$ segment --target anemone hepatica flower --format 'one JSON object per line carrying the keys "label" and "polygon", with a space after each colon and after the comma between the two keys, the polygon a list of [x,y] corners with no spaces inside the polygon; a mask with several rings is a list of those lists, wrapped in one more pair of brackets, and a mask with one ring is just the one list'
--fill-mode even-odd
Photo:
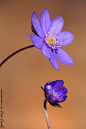
{"label": "anemone hepatica flower", "polygon": [[57,16],[51,23],[51,21],[48,9],[44,9],[41,13],[40,18],[40,23],[39,21],[35,11],[33,12],[32,17],[32,24],[37,34],[38,35],[31,34],[30,37],[32,42],[36,48],[41,49],[42,54],[48,58],[49,58],[50,62],[56,69],[60,71],[59,66],[57,60],[58,60],[62,63],[68,65],[69,65],[73,64],[73,60],[72,59],[61,47],[61,46],[65,46],[69,44],[73,41],[74,37],[74,35],[69,31],[63,31],[61,32],[62,29],[64,24],[64,20],[63,17],[59,16]]}
{"label": "anemone hepatica flower", "polygon": [[60,103],[66,100],[67,96],[68,95],[66,95],[68,91],[67,88],[66,88],[62,85],[64,84],[63,80],[57,80],[55,81],[49,82],[49,81],[45,84],[44,89],[45,96],[49,103],[53,106],[60,105],[57,103]]}

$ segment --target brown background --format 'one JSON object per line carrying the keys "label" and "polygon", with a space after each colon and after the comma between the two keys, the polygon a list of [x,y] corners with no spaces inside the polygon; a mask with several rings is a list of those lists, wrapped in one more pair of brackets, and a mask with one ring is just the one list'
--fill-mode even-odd
{"label": "brown background", "polygon": [[73,43],[62,48],[67,51],[74,61],[74,64],[70,66],[67,66],[59,62],[60,72],[55,69],[50,63],[48,59],[41,54],[41,51],[36,48],[35,47],[24,51],[16,55],[3,65],[0,71],[0,90],[2,87],[3,93],[4,123],[3,123],[6,129],[47,129],[45,118],[42,106],[44,100],[44,96],[43,92],[40,87],[41,85],[43,86],[49,80],[53,81],[57,79],[64,79],[65,85],[68,89],[68,96],[67,100],[60,105],[63,106],[63,109],[60,109],[47,104],[48,111],[49,117],[51,123],[52,129],[86,129],[86,1],[63,0],[38,0],[40,1],[34,0],[0,0],[0,62],[7,56],[13,52],[18,49],[32,44],[30,39],[31,29],[31,16],[33,11],[35,11],[40,19],[41,12],[44,8],[48,8],[52,20],[57,16],[62,16],[65,20],[63,30],[68,30],[73,33],[75,37]]}

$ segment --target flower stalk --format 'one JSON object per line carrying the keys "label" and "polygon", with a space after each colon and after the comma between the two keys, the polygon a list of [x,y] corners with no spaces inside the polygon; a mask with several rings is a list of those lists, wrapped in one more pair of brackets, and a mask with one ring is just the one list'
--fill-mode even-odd
{"label": "flower stalk", "polygon": [[48,129],[52,129],[50,123],[47,110],[46,106],[47,100],[45,98],[43,107],[46,120]]}
{"label": "flower stalk", "polygon": [[0,63],[0,67],[9,59],[18,53],[29,48],[34,47],[34,45],[29,45],[31,46],[27,46],[20,49],[14,52],[8,56]]}

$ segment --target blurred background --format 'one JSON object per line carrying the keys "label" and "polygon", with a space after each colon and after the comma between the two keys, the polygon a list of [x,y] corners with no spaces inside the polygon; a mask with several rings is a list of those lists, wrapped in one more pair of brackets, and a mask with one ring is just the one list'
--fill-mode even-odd
{"label": "blurred background", "polygon": [[2,89],[3,95],[3,107],[4,115],[3,119],[4,119],[3,125],[5,126],[5,129],[47,129],[47,127],[43,109],[44,94],[40,87],[44,85],[48,80],[53,81],[59,79],[64,80],[64,84],[67,89],[68,87],[68,97],[66,101],[60,104],[63,108],[62,109],[54,107],[47,103],[47,107],[50,121],[52,129],[86,129],[86,71],[86,1],[84,0],[26,0],[0,0],[0,62],[7,56],[13,52],[21,48],[32,44],[30,37],[31,32],[32,34],[31,27],[31,21],[32,11],[36,11],[39,20],[41,12],[44,8],[48,8],[52,20],[57,16],[62,16],[64,19],[64,25],[63,30],[67,30],[72,32],[75,36],[74,41],[69,45],[62,48],[74,59],[74,64],[69,66],[63,64],[59,62],[60,72],[55,69],[50,63],[48,59],[44,56],[42,54],[40,50],[34,47],[26,50],[18,54],[13,57],[2,66],[0,70],[0,89]]}

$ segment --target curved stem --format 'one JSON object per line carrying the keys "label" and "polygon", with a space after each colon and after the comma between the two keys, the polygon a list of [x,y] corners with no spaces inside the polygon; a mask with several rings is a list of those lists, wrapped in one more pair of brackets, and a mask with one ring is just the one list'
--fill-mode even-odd
{"label": "curved stem", "polygon": [[16,54],[24,50],[35,46],[33,45],[29,45],[31,46],[27,46],[18,50],[14,52],[8,56],[0,63],[0,67],[9,59]]}
{"label": "curved stem", "polygon": [[43,107],[46,120],[48,128],[48,129],[52,129],[50,123],[48,115],[46,106],[47,100],[45,98]]}

